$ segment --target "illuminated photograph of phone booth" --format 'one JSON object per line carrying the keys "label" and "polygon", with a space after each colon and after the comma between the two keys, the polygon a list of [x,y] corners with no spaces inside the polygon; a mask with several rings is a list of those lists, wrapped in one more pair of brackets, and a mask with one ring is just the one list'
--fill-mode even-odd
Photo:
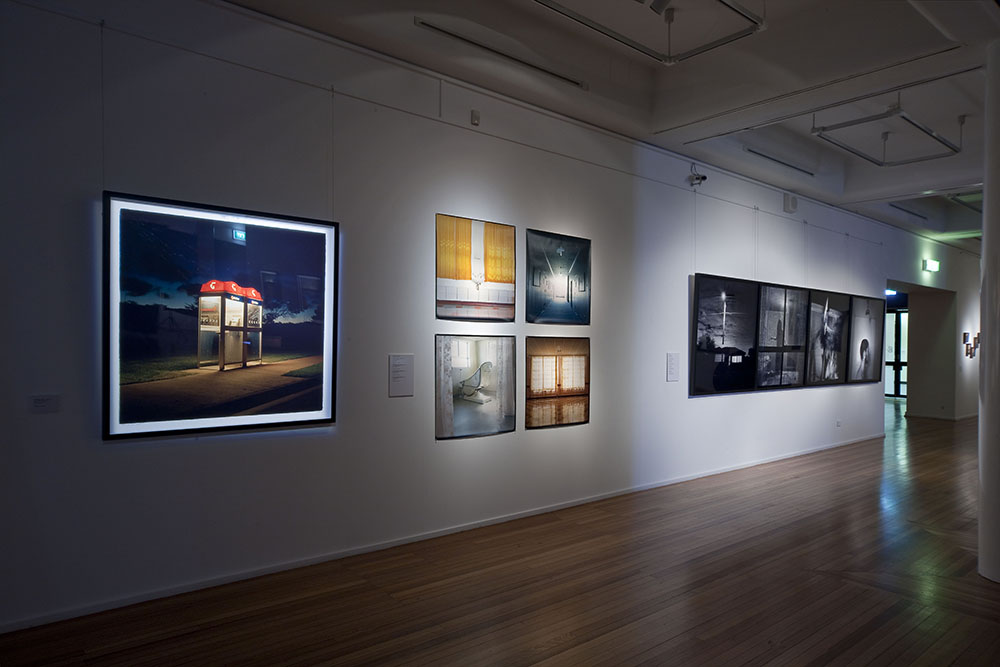
{"label": "illuminated photograph of phone booth", "polygon": [[233,281],[210,280],[201,286],[198,302],[199,326],[197,359],[198,367],[217,366],[220,371],[262,364],[262,340],[263,300],[259,291],[252,287],[242,287]]}

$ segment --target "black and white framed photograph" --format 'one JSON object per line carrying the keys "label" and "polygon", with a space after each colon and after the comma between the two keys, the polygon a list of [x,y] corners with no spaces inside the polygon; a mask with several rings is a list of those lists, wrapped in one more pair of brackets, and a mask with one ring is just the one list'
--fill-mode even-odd
{"label": "black and white framed photograph", "polygon": [[807,373],[806,384],[813,385],[838,384],[846,381],[848,356],[848,343],[851,297],[845,294],[813,290],[810,294],[809,336],[807,360]]}
{"label": "black and white framed photograph", "polygon": [[851,306],[851,323],[848,368],[848,382],[879,382],[882,378],[883,325],[885,317],[885,299],[853,296]]}
{"label": "black and white framed photograph", "polygon": [[104,436],[110,438],[217,429],[332,422],[335,414],[337,224],[331,222],[115,193],[104,193],[105,252],[104,299],[105,397]]}
{"label": "black and white framed photograph", "polygon": [[757,386],[761,388],[792,387],[801,386],[805,378],[805,355],[809,306],[808,289],[762,284],[760,288],[760,299],[757,350]]}
{"label": "black and white framed photograph", "polygon": [[590,339],[579,337],[542,337],[528,336],[525,341],[526,377],[525,428],[530,429],[589,423],[590,394]]}
{"label": "black and white framed photograph", "polygon": [[591,240],[529,229],[526,233],[527,275],[532,278],[526,281],[526,298],[525,317],[527,322],[557,324],[590,324],[591,291],[590,268]]}
{"label": "black and white framed photograph", "polygon": [[436,371],[435,394],[435,439],[446,439],[496,434],[515,430],[515,336],[474,336],[437,334],[435,338],[435,367]]}
{"label": "black and white framed photograph", "polygon": [[690,369],[690,395],[699,395],[753,390],[755,386],[756,368],[756,348],[755,343],[758,313],[758,283],[750,281],[702,274],[695,274],[692,321],[692,343]]}
{"label": "black and white framed photograph", "polygon": [[436,315],[438,319],[484,321],[513,321],[515,314],[515,226],[441,214],[436,217]]}

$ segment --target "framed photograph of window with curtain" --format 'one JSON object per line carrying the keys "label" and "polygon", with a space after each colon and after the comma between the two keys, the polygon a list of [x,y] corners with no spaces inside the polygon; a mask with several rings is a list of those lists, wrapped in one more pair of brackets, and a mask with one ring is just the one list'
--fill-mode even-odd
{"label": "framed photograph of window with curtain", "polygon": [[515,430],[515,336],[477,336],[437,334],[435,338],[435,424],[436,439],[446,439],[496,434]]}
{"label": "framed photograph of window with curtain", "polygon": [[525,428],[529,429],[589,423],[591,365],[590,358],[590,339],[582,337],[541,337],[527,336],[525,344],[526,403],[525,408]]}
{"label": "framed photograph of window with curtain", "polygon": [[105,252],[104,291],[104,437],[111,438],[193,431],[332,422],[335,414],[337,225],[331,222],[108,192],[104,193]]}
{"label": "framed photograph of window with curtain", "polygon": [[515,312],[515,227],[510,225],[440,214],[436,215],[436,316],[440,319],[484,321],[513,321]]}
{"label": "framed photograph of window with curtain", "polygon": [[802,386],[805,379],[805,365],[809,299],[807,289],[767,284],[761,284],[760,289],[760,299],[757,341],[757,386],[764,389]]}

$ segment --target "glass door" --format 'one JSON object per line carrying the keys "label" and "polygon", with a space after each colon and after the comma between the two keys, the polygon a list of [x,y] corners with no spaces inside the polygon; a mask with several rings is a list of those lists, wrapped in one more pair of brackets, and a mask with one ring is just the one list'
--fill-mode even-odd
{"label": "glass door", "polygon": [[897,309],[886,312],[885,335],[885,396],[902,397],[907,396],[907,349],[908,327],[908,309]]}

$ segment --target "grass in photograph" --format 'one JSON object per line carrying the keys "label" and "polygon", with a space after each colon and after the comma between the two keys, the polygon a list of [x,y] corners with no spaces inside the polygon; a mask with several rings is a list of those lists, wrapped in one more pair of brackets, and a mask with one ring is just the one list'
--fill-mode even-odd
{"label": "grass in photograph", "polygon": [[197,371],[197,359],[195,355],[186,355],[148,359],[125,361],[120,362],[120,384],[124,385],[178,377]]}
{"label": "grass in photograph", "polygon": [[[184,376],[197,371],[197,358],[195,354],[147,359],[120,361],[120,384],[123,385],[161,380]],[[263,364],[274,363],[309,356],[309,353],[287,351],[274,353],[265,353],[263,357]],[[294,377],[313,377],[321,374],[321,363],[287,374]],[[320,368],[314,372],[310,371],[314,366]]]}
{"label": "grass in photograph", "polygon": [[323,366],[322,362],[290,371],[284,374],[283,376],[301,378],[319,378],[322,374]]}

